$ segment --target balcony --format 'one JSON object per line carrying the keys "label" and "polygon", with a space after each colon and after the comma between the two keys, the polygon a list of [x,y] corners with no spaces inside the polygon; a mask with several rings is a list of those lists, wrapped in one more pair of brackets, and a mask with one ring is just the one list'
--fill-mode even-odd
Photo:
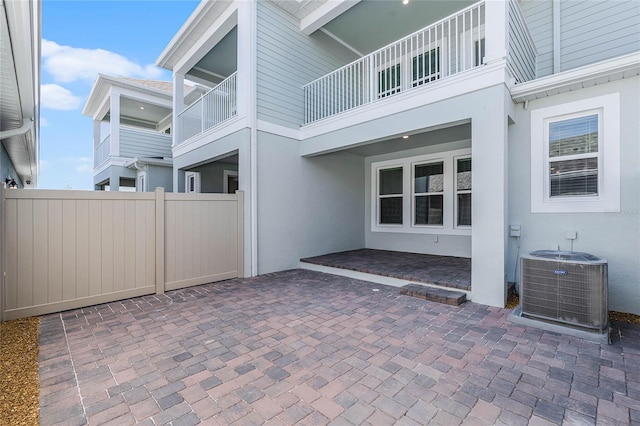
{"label": "balcony", "polygon": [[94,168],[96,168],[106,161],[110,155],[110,135],[105,136],[95,148],[94,151]]}
{"label": "balcony", "polygon": [[[457,74],[470,71],[485,64],[485,1],[481,1],[361,58],[303,86],[305,107],[304,125],[309,124],[409,91],[415,90]],[[534,79],[536,55],[534,44],[516,0],[510,0],[508,6],[508,42],[507,67],[518,83]]]}
{"label": "balcony", "polygon": [[95,148],[94,153],[94,168],[98,167],[113,156],[126,158],[141,157],[148,157],[169,158],[172,156],[171,147],[172,140],[171,135],[164,133],[160,133],[153,130],[122,126],[118,132],[118,136],[117,147],[114,147],[115,154],[112,150],[113,139],[111,134],[107,135]]}
{"label": "balcony", "polygon": [[178,114],[180,132],[179,138],[176,143],[178,145],[195,136],[220,125],[237,115],[237,72],[236,71],[188,107]]}

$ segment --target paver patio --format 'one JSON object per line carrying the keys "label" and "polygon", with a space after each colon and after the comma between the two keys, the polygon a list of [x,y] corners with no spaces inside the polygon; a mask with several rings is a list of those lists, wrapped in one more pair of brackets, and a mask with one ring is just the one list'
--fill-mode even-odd
{"label": "paver patio", "polygon": [[171,424],[175,425],[210,424],[435,424],[640,424],[640,326],[616,325],[613,345],[605,345],[508,323],[509,310],[468,303],[456,308],[399,295],[396,288],[310,271],[294,270],[247,279],[238,279],[46,316],[42,318],[40,357],[40,424]]}

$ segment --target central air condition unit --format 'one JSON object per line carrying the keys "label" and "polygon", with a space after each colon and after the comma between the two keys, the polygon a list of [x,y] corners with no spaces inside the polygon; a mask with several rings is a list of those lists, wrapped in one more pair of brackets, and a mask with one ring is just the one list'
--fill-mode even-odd
{"label": "central air condition unit", "polygon": [[608,330],[607,283],[608,270],[607,261],[587,253],[541,250],[521,257],[521,311],[523,316],[548,320],[598,331],[602,333]]}

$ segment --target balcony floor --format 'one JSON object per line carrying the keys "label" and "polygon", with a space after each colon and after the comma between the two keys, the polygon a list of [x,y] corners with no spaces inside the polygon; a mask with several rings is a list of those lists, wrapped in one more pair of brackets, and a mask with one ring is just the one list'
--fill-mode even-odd
{"label": "balcony floor", "polygon": [[388,277],[420,283],[430,284],[469,291],[471,287],[471,259],[458,257],[432,255],[373,249],[359,249],[348,251],[328,254],[309,258],[301,259],[301,262]]}

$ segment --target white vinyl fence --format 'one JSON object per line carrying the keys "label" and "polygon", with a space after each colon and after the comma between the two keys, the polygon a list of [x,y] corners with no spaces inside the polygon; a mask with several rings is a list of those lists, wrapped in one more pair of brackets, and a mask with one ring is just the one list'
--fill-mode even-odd
{"label": "white vinyl fence", "polygon": [[61,311],[174,289],[243,276],[243,220],[243,194],[167,194],[160,188],[153,193],[136,193],[40,190],[0,190],[0,234],[3,277],[0,294],[0,318],[6,320]]}

